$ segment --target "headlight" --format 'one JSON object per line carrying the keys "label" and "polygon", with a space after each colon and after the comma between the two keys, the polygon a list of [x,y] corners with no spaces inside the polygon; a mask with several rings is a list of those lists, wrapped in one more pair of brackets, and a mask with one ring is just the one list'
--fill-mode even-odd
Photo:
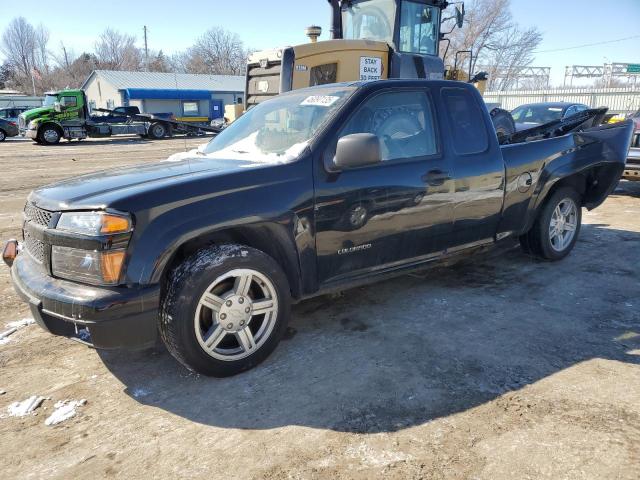
{"label": "headlight", "polygon": [[[128,235],[120,236],[115,242],[112,250],[93,250],[53,245],[51,253],[51,264],[53,276],[96,285],[117,285],[122,277],[126,253],[125,248],[128,242]],[[99,212],[63,212],[56,225],[56,230],[88,236],[96,237],[130,233],[132,229],[132,221],[130,216],[126,214]]]}
{"label": "headlight", "polygon": [[121,277],[122,269],[124,264],[125,254],[125,250],[103,251],[91,251],[74,248],[58,246],[53,246],[51,255],[52,271],[54,276],[96,285],[114,285],[118,283]]}
{"label": "headlight", "polygon": [[127,216],[101,212],[66,212],[61,215],[56,227],[56,229],[80,234],[95,236],[130,232],[132,226],[131,219]]}

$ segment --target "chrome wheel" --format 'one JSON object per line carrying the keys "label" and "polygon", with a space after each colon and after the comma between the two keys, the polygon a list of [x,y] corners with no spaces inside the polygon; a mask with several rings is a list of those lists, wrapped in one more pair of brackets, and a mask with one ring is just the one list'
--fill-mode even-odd
{"label": "chrome wheel", "polygon": [[557,205],[552,214],[549,229],[549,236],[551,247],[557,252],[562,252],[570,245],[575,235],[576,230],[578,226],[578,207],[572,198],[563,198]]}
{"label": "chrome wheel", "polygon": [[259,349],[269,338],[274,328],[278,314],[278,301],[275,287],[269,278],[257,271],[249,269],[234,269],[217,278],[206,290],[199,300],[194,319],[194,326],[197,340],[206,353],[217,359],[225,361],[234,361],[247,357]]}
{"label": "chrome wheel", "polygon": [[43,139],[48,143],[55,143],[59,140],[60,136],[57,130],[56,130],[52,128],[47,128],[43,133]]}

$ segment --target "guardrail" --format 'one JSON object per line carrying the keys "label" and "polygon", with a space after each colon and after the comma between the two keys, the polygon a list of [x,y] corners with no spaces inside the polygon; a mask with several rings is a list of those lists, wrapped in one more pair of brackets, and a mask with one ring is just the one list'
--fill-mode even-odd
{"label": "guardrail", "polygon": [[503,109],[511,110],[521,105],[530,103],[566,101],[586,104],[592,108],[607,106],[610,113],[627,113],[637,111],[640,107],[640,88],[634,87],[632,88],[568,88],[520,91],[493,91],[485,92],[484,98],[487,103],[499,103]]}

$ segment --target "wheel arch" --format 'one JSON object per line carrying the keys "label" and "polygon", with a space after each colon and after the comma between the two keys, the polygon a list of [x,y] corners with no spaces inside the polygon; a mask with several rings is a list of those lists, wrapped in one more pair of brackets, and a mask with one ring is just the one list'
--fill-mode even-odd
{"label": "wheel arch", "polygon": [[164,286],[171,271],[185,259],[198,250],[209,246],[230,243],[241,244],[261,251],[270,256],[282,269],[289,283],[292,297],[300,298],[302,294],[302,284],[296,246],[283,227],[268,225],[249,225],[220,229],[190,238],[175,248],[162,268],[157,270],[154,274],[152,280],[160,282]]}
{"label": "wheel arch", "polygon": [[44,128],[48,126],[52,126],[57,130],[60,135],[61,138],[65,137],[64,136],[64,130],[61,125],[54,121],[49,120],[44,122],[40,125],[38,127],[38,135],[40,135]]}
{"label": "wheel arch", "polygon": [[546,175],[547,179],[533,200],[534,206],[526,224],[525,232],[530,229],[548,199],[560,188],[569,187],[577,191],[582,200],[582,206],[590,210],[599,206],[616,187],[621,173],[620,167],[616,164],[608,163],[603,163],[586,168],[578,172],[567,171],[570,165],[561,167]]}

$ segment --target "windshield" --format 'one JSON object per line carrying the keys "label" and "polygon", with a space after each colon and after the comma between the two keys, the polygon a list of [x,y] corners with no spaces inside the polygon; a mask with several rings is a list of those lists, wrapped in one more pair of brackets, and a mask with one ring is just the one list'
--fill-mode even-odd
{"label": "windshield", "polygon": [[57,95],[51,95],[47,94],[43,102],[43,106],[53,106],[55,102],[56,102],[58,98]]}
{"label": "windshield", "polygon": [[360,2],[350,2],[344,7],[342,12],[343,36],[346,39],[365,39],[392,43],[396,11],[396,2],[393,0],[369,0]]}
{"label": "windshield", "polygon": [[203,148],[202,153],[211,158],[246,160],[267,163],[285,163],[294,160],[301,154],[320,127],[325,123],[346,100],[356,88],[341,86],[336,87],[316,89],[279,96],[255,106],[224,130]]}
{"label": "windshield", "polygon": [[513,119],[517,122],[522,123],[529,123],[542,124],[561,119],[562,117],[563,108],[556,106],[534,105],[527,105],[516,108],[512,112]]}

